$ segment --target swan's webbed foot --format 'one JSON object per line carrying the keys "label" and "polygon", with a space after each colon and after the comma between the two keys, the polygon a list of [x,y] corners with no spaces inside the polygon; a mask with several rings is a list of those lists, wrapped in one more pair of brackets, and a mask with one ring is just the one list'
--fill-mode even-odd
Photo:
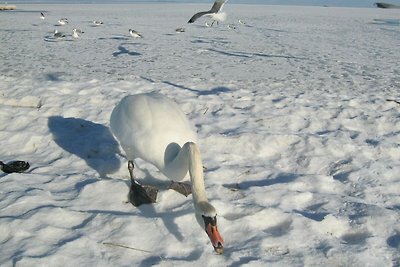
{"label": "swan's webbed foot", "polygon": [[192,192],[191,184],[182,182],[178,182],[172,181],[169,187],[169,189],[172,189],[185,196],[189,196]]}
{"label": "swan's webbed foot", "polygon": [[136,182],[133,173],[134,165],[132,161],[128,161],[128,168],[130,175],[131,181],[131,185],[128,197],[129,202],[136,206],[136,207],[141,205],[142,204],[146,204],[155,203],[157,198],[158,188],[157,188],[153,186],[147,186],[145,185],[143,186]]}
{"label": "swan's webbed foot", "polygon": [[139,184],[135,181],[132,181],[128,197],[130,203],[137,207],[143,204],[148,204],[155,203],[157,198],[158,188],[151,186],[143,186]]}

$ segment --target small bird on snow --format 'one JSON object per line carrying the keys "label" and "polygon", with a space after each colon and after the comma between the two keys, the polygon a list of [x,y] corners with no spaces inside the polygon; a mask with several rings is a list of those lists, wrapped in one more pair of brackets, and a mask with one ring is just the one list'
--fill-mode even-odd
{"label": "small bird on snow", "polygon": [[59,39],[67,37],[66,36],[64,33],[60,32],[56,29],[54,32],[54,38],[59,38]]}
{"label": "small bird on snow", "polygon": [[129,32],[132,37],[138,38],[142,38],[142,35],[138,32],[132,29],[129,29]]}
{"label": "small bird on snow", "polygon": [[68,19],[66,18],[62,18],[58,20],[59,25],[64,25],[68,23]]}
{"label": "small bird on snow", "polygon": [[96,27],[97,26],[103,25],[103,22],[102,21],[98,21],[94,20],[93,23]]}
{"label": "small bird on snow", "polygon": [[75,38],[79,38],[81,34],[85,33],[80,29],[75,28],[74,27],[72,36]]}

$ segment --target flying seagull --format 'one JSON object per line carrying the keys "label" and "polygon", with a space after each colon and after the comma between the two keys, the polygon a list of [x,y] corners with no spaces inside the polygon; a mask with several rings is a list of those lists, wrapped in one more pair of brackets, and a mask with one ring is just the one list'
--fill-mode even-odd
{"label": "flying seagull", "polygon": [[43,12],[39,13],[42,15],[40,17],[43,21],[45,18],[45,14],[44,16]]}
{"label": "flying seagull", "polygon": [[212,26],[213,25],[215,21],[221,21],[225,20],[226,14],[224,13],[219,13],[220,10],[221,12],[223,5],[229,0],[216,0],[213,5],[211,9],[209,11],[205,11],[199,12],[193,15],[188,22],[188,23],[192,23],[196,21],[199,18],[205,15],[210,16],[211,16],[214,21],[213,22],[211,25]]}
{"label": "flying seagull", "polygon": [[400,6],[399,6],[392,4],[380,2],[378,2],[374,4],[379,8],[400,8]]}

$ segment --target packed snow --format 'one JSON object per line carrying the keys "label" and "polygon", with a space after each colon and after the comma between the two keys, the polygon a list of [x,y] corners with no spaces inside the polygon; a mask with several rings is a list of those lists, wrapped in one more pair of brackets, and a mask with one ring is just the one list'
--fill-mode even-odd
{"label": "packed snow", "polygon": [[[23,173],[0,174],[0,266],[187,266],[191,263],[195,266],[400,266],[400,36],[400,11],[369,8],[349,8],[241,5],[228,3],[223,7],[228,16],[225,21],[211,27],[204,25],[212,22],[204,16],[191,25],[186,22],[196,12],[210,9],[210,4],[18,5],[16,11],[0,12],[0,160],[6,163],[16,160],[29,161],[31,168]],[[168,189],[169,182],[154,166],[139,160],[135,172],[140,182],[160,187],[157,203],[136,208],[126,201],[130,183],[126,157],[108,128],[112,108],[127,94],[157,92],[167,95],[181,107],[197,131],[204,165],[206,190],[209,200],[217,208],[219,229],[225,240],[224,254],[215,253],[204,230],[197,225],[191,198]],[[144,38],[132,38],[128,29],[138,31]],[[83,31],[78,37],[71,36],[74,27]],[[66,17],[69,22],[61,26],[57,21]],[[56,29],[65,37],[54,36]]]}

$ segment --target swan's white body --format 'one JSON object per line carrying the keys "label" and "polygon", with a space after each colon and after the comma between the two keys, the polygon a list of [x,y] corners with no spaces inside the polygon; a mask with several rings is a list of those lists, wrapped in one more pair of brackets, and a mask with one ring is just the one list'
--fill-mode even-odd
{"label": "swan's white body", "polygon": [[[218,232],[216,225],[216,209],[208,202],[205,190],[202,161],[200,152],[196,144],[197,140],[197,136],[185,115],[175,102],[163,95],[154,93],[126,96],[118,103],[111,114],[110,123],[112,132],[116,136],[125,152],[128,160],[134,160],[140,158],[151,163],[155,166],[166,176],[170,179],[177,181],[181,180],[189,174],[192,186],[192,192],[197,221],[203,229],[205,229],[218,253],[222,253],[222,247],[223,241]],[[215,222],[213,230],[205,221],[205,218],[213,218]]]}
{"label": "swan's white body", "polygon": [[197,137],[185,115],[180,109],[176,103],[160,94],[139,94],[125,97],[121,101],[115,108],[112,113],[110,123],[113,134],[117,137],[129,160],[134,160],[140,158],[155,165],[164,175],[171,179],[178,181],[183,179],[186,175],[188,171],[188,163],[178,164],[172,168],[176,157],[186,142],[197,142]]}

